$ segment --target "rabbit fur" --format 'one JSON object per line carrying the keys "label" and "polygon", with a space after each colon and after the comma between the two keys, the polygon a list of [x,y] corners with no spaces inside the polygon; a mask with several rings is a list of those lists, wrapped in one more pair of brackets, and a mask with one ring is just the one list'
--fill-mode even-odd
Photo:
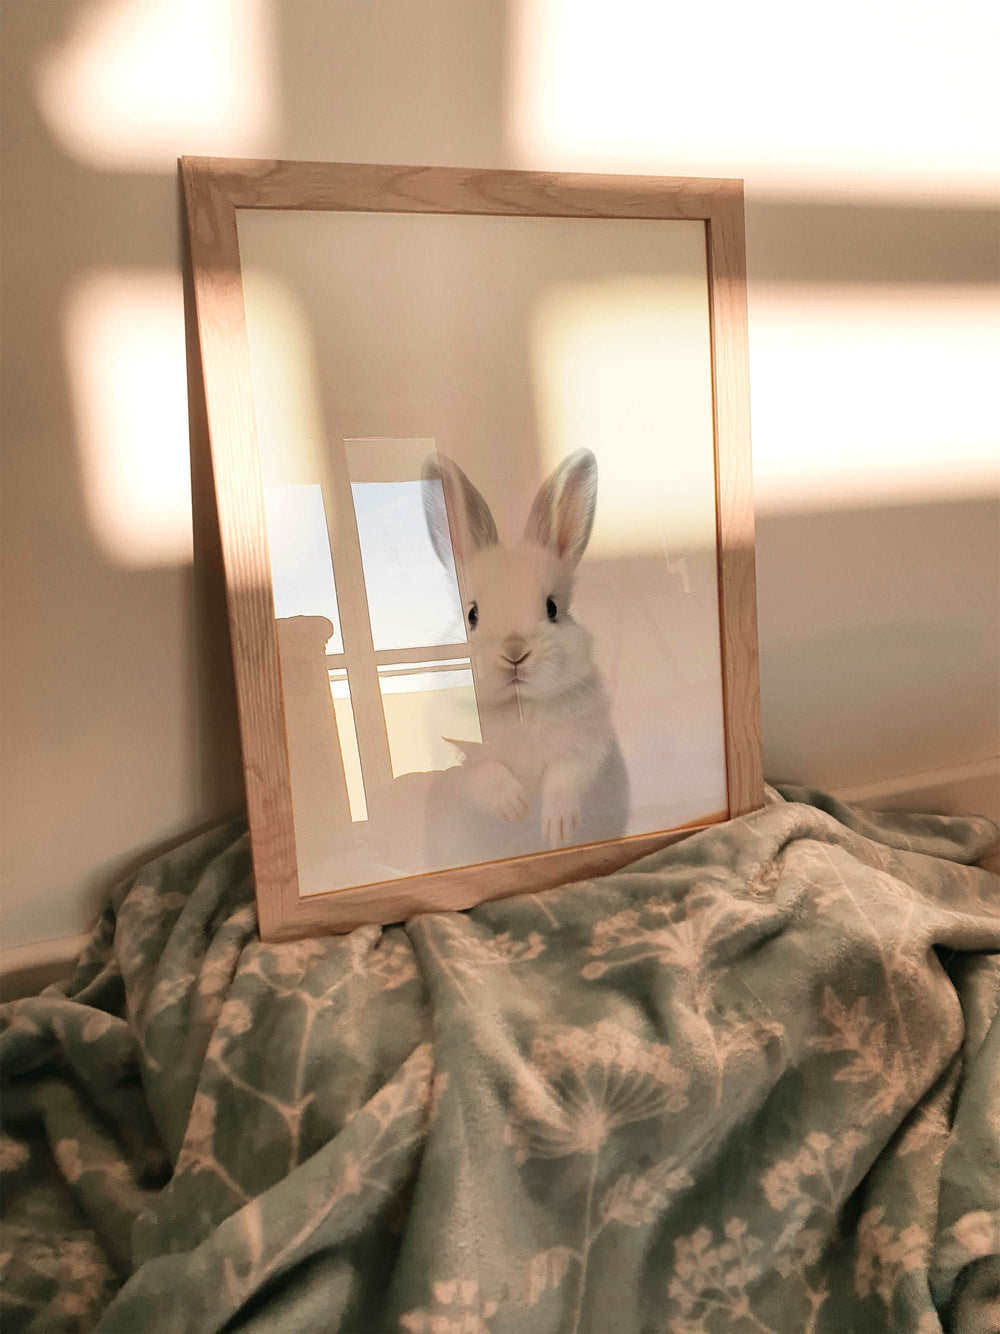
{"label": "rabbit fur", "polygon": [[454,742],[463,753],[462,771],[464,796],[480,811],[500,821],[517,822],[537,813],[542,838],[551,847],[593,839],[595,831],[580,828],[586,795],[609,797],[592,791],[599,775],[613,773],[619,790],[611,806],[619,810],[613,828],[596,830],[597,837],[614,837],[623,831],[621,788],[627,781],[614,730],[607,692],[593,659],[591,635],[570,613],[575,573],[591,534],[597,498],[597,462],[591,451],[581,449],[566,458],[538,491],[518,544],[502,545],[488,504],[457,463],[440,455],[428,458],[423,469],[425,515],[431,540],[443,566],[457,565],[476,684],[483,742]]}

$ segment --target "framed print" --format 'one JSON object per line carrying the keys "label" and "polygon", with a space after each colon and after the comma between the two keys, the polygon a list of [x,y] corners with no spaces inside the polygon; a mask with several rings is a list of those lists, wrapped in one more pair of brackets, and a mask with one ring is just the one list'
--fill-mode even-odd
{"label": "framed print", "polygon": [[198,331],[226,576],[261,934],[269,940],[388,922],[608,872],[687,833],[762,805],[747,365],[742,186],[739,181],[570,175],[364,165],[182,159]]}

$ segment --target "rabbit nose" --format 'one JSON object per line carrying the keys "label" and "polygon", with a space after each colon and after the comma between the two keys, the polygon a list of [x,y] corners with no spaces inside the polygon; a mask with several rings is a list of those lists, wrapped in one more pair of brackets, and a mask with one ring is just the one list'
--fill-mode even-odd
{"label": "rabbit nose", "polygon": [[529,651],[526,643],[522,638],[512,636],[503,643],[503,655],[511,665],[517,666],[529,656]]}

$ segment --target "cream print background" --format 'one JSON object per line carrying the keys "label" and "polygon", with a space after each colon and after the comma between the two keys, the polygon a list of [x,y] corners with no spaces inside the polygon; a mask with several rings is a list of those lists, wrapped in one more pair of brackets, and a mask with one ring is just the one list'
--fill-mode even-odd
{"label": "cream print background", "polygon": [[[238,214],[254,390],[278,617],[323,616],[333,628],[327,647],[332,680],[337,735],[321,747],[313,708],[305,709],[297,740],[294,703],[288,711],[291,771],[302,893],[477,860],[465,852],[432,846],[426,775],[461,758],[443,739],[479,740],[474,688],[457,589],[432,556],[419,501],[420,464],[437,449],[461,465],[490,504],[503,542],[517,541],[537,487],[565,456],[584,446],[599,459],[599,490],[594,532],[578,572],[572,614],[594,634],[596,661],[607,687],[630,785],[629,834],[721,816],[726,807],[716,569],[713,440],[705,237],[702,223],[244,211]],[[298,626],[281,628],[286,701],[292,675],[284,666]],[[362,666],[351,644],[372,644],[381,657]],[[327,631],[312,632],[313,653]]]}

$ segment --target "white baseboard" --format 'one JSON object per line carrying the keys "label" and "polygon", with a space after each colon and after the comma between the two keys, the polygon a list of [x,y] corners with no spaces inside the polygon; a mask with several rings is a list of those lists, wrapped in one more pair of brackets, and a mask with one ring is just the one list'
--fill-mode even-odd
{"label": "white baseboard", "polygon": [[[959,815],[984,815],[1000,825],[1000,757],[993,757],[986,760],[952,768],[929,771],[835,790],[833,794],[841,800],[872,810],[897,810]],[[1000,874],[1000,847],[996,847],[980,864]]]}
{"label": "white baseboard", "polygon": [[[999,756],[970,764],[912,774],[833,790],[833,795],[839,799],[871,809],[924,811],[946,814],[982,814],[1000,823],[1000,760]],[[0,996],[5,1000],[36,994],[45,986],[69,975],[90,935],[82,934],[0,950]]]}
{"label": "white baseboard", "polygon": [[82,950],[91,938],[89,932],[25,945],[0,949],[0,999],[5,1001],[38,994],[45,986],[69,976]]}
{"label": "white baseboard", "polygon": [[944,814],[980,814],[1000,823],[1000,756],[996,756],[965,765],[920,772],[883,780],[835,789],[832,794],[841,800],[870,809],[905,810]]}

